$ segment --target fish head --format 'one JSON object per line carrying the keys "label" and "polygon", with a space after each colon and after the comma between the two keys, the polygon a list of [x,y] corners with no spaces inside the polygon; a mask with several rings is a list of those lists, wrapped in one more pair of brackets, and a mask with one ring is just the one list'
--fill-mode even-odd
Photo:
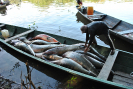
{"label": "fish head", "polygon": [[21,46],[22,45],[18,42],[17,41],[14,45],[15,47],[20,48]]}
{"label": "fish head", "polygon": [[23,41],[27,39],[24,37],[21,37],[17,38],[21,41]]}

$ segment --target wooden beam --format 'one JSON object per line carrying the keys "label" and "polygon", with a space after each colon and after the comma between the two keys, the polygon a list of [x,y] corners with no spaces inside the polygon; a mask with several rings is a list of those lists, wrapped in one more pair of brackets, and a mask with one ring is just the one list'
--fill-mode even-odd
{"label": "wooden beam", "polygon": [[124,84],[122,85],[133,87],[133,78],[130,74],[119,71],[115,71],[112,81],[117,83]]}
{"label": "wooden beam", "polygon": [[5,40],[5,42],[7,42],[11,40],[19,37],[30,33],[34,31],[35,30],[29,30],[27,31],[22,33],[12,37]]}
{"label": "wooden beam", "polygon": [[92,20],[93,21],[101,20],[107,15],[103,14],[96,14],[92,15],[87,15],[87,18]]}
{"label": "wooden beam", "polygon": [[93,15],[86,15],[89,16],[105,16],[105,14],[95,14]]}
{"label": "wooden beam", "polygon": [[133,80],[133,78],[130,74],[119,71],[115,71],[114,75],[117,75],[122,77],[129,78]]}
{"label": "wooden beam", "polygon": [[98,77],[99,78],[105,80],[107,80],[112,68],[118,53],[118,51],[116,49],[114,55],[110,55],[110,53],[105,63],[102,68],[102,69],[99,74]]}
{"label": "wooden beam", "polygon": [[133,32],[133,29],[129,29],[131,30],[128,30],[117,32],[122,35],[122,34],[131,33]]}

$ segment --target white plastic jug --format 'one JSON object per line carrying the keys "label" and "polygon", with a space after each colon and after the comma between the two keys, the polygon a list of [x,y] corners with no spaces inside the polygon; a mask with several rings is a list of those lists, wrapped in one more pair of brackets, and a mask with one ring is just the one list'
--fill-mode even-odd
{"label": "white plastic jug", "polygon": [[6,39],[8,36],[9,38],[9,33],[7,29],[3,29],[2,31],[1,29],[2,36]]}

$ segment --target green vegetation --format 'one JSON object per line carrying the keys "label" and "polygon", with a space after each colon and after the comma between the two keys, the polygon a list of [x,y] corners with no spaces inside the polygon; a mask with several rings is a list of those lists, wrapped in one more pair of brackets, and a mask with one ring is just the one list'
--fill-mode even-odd
{"label": "green vegetation", "polygon": [[69,88],[73,88],[71,85],[71,84],[76,83],[77,83],[77,77],[73,76],[70,80],[67,81],[68,85],[66,86]]}
{"label": "green vegetation", "polygon": [[[72,2],[76,4],[76,0],[9,0],[11,4],[15,4],[18,5],[22,2],[28,1],[29,2],[35,5],[40,7],[44,7],[44,6],[53,4],[56,5],[60,5]],[[118,2],[115,0],[82,0],[82,2],[87,2],[100,3],[105,3],[107,1],[111,1]],[[133,2],[133,0],[119,0],[119,2]],[[7,0],[3,0],[5,1]]]}
{"label": "green vegetation", "polygon": [[33,30],[37,30],[38,26],[36,26],[35,21],[30,23],[33,23],[30,25],[28,25],[28,28]]}

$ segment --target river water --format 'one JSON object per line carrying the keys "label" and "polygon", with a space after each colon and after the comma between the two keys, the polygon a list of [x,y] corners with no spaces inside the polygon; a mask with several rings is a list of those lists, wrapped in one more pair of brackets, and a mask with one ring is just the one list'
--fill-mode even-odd
{"label": "river water", "polygon": [[[0,10],[0,23],[4,23],[18,26],[28,28],[28,27],[33,25],[34,22],[36,27],[38,27],[37,30],[59,35],[64,36],[83,41],[85,41],[85,34],[81,34],[80,27],[85,24],[89,23],[87,20],[83,19],[77,11],[75,7],[76,5],[76,0],[11,0],[11,5],[10,5],[5,8]],[[92,6],[95,8],[94,9],[112,16],[127,22],[133,24],[133,0],[83,0],[83,5],[86,6]],[[36,65],[36,62],[32,62],[30,67],[33,67],[32,76],[32,82],[37,83],[36,86],[40,86],[44,89],[59,89],[59,87],[62,89],[71,88],[67,85],[69,84],[67,81],[74,77],[76,76],[70,75],[66,77],[65,78],[65,74],[59,74],[59,76],[64,75],[61,77],[57,77],[59,72],[55,73],[50,71],[54,71],[52,69],[48,70],[38,63]],[[23,73],[23,75],[26,75],[26,70],[25,61],[22,58],[14,54],[14,55],[9,51],[2,50],[0,56],[1,56],[0,61],[1,59],[0,66],[0,74],[4,76],[4,77],[20,83],[22,81],[20,80],[21,70]],[[133,52],[133,48],[131,44],[124,42],[121,43],[119,39],[116,38],[111,35],[111,37],[114,43],[116,48],[119,49],[131,52]],[[86,83],[85,84],[82,78],[78,78],[77,83],[72,86],[77,87],[85,87]],[[107,43],[100,38],[95,39],[98,41],[98,45],[109,47]],[[91,85],[86,87],[87,88],[94,88]],[[54,73],[56,74],[54,75],[50,75]],[[82,81],[83,84],[79,83]]]}

